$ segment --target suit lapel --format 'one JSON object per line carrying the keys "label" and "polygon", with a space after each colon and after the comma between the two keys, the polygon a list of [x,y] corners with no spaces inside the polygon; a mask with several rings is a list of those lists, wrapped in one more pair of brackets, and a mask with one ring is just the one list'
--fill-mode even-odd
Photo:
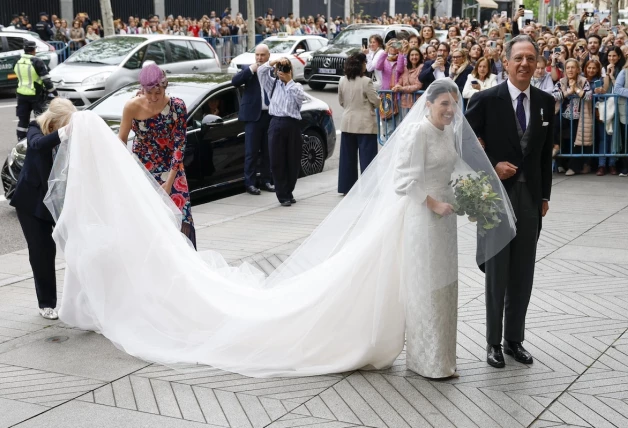
{"label": "suit lapel", "polygon": [[516,118],[512,103],[508,89],[507,82],[503,82],[499,87],[498,94],[502,101],[502,116],[507,129],[507,137],[510,143],[518,153],[522,153],[521,147],[521,143],[517,129]]}
{"label": "suit lapel", "polygon": [[[540,103],[539,94],[534,90],[535,88],[531,86],[530,95],[530,118],[528,127],[530,131],[528,140],[528,144],[527,149],[525,154],[530,153],[533,149],[532,144],[536,144],[538,139],[536,135],[539,129],[540,130],[542,125],[540,111],[541,107]],[[545,115],[553,113],[544,112],[544,116]]]}

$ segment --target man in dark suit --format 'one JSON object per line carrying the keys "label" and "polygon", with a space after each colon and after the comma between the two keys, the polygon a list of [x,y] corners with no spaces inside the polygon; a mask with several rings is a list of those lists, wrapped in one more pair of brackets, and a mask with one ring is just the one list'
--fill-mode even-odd
{"label": "man in dark suit", "polygon": [[62,138],[66,138],[65,127],[43,135],[38,122],[34,121],[29,124],[27,136],[27,150],[23,166],[13,195],[9,204],[14,206],[28,246],[29,254],[29,259],[33,273],[40,314],[44,318],[53,320],[58,318],[56,310],[57,300],[55,267],[56,245],[52,237],[54,221],[43,201],[48,189],[47,181],[53,166],[53,149],[59,145]]}
{"label": "man in dark suit", "polygon": [[441,78],[449,77],[450,62],[448,60],[450,49],[449,45],[443,42],[439,44],[437,51],[437,59],[435,60],[426,61],[419,76],[419,79],[422,84],[422,90],[426,91],[430,84],[434,81]]}
{"label": "man in dark suit", "polygon": [[[554,100],[552,96],[530,85],[539,53],[538,47],[529,36],[519,35],[505,45],[507,61],[504,65],[510,78],[504,83],[476,94],[470,99],[466,114],[466,118],[485,148],[486,153],[508,193],[517,221],[515,238],[483,266],[486,276],[487,338],[487,362],[494,367],[500,368],[505,366],[502,350],[502,330],[504,341],[504,352],[514,357],[516,361],[526,364],[533,363],[532,356],[523,347],[526,314],[532,289],[537,243],[541,227],[541,219],[548,213],[552,176],[552,152],[553,142]],[[477,250],[481,252],[486,242],[480,242]]]}
{"label": "man in dark suit", "polygon": [[268,94],[261,87],[256,71],[258,66],[267,62],[271,56],[267,45],[259,44],[255,50],[256,66],[243,66],[242,70],[232,78],[232,84],[237,87],[245,85],[244,93],[240,107],[238,120],[245,122],[245,185],[247,193],[254,195],[261,195],[260,189],[256,188],[256,168],[259,160],[260,177],[263,184],[262,189],[273,193],[275,189],[271,182],[271,176],[268,143],[268,132],[270,121],[268,109],[270,103]]}

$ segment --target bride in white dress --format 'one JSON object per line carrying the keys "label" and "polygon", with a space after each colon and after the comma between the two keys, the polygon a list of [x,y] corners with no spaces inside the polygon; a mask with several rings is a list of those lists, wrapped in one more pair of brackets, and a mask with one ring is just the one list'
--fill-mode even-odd
{"label": "bride in white dress", "polygon": [[164,364],[199,363],[250,376],[302,376],[390,366],[402,350],[407,336],[409,368],[429,377],[450,376],[455,370],[457,275],[456,216],[450,213],[453,194],[447,182],[458,174],[472,172],[466,163],[491,174],[493,186],[502,196],[508,232],[492,238],[497,252],[514,236],[514,219],[501,184],[462,114],[454,82],[447,80],[433,82],[350,192],[293,255],[268,278],[247,264],[231,268],[218,253],[197,254],[179,231],[181,218],[177,208],[98,116],[88,110],[74,115],[69,141],[61,144],[50,179],[47,205],[57,222],[53,237],[63,250],[67,264],[60,318],[67,324],[102,333],[121,349],[135,357]]}
{"label": "bride in white dress", "polygon": [[450,182],[456,165],[459,160],[453,126],[459,95],[455,86],[442,84],[435,87],[425,95],[429,114],[420,120],[413,131],[414,138],[401,139],[395,166],[394,180],[397,192],[409,196],[404,223],[404,259],[402,263],[404,286],[407,293],[408,309],[406,313],[406,360],[408,369],[428,378],[440,378],[452,376],[456,370],[456,355],[458,278],[457,219],[453,212],[454,194]]}

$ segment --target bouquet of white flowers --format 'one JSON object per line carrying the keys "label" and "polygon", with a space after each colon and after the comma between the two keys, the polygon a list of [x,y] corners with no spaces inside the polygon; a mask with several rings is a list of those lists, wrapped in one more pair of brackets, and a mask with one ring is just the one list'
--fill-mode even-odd
{"label": "bouquet of white flowers", "polygon": [[461,176],[451,182],[455,194],[454,211],[460,216],[464,215],[468,216],[469,221],[478,223],[478,235],[485,236],[488,230],[496,228],[501,221],[499,214],[504,213],[499,195],[494,190],[490,182],[490,176],[483,171],[480,171],[476,174],[469,174],[465,177]]}

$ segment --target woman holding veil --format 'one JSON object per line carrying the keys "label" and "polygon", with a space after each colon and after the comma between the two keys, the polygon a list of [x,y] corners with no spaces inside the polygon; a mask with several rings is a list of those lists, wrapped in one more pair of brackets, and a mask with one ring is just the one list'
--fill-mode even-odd
{"label": "woman holding veil", "polygon": [[101,119],[88,110],[74,115],[71,140],[60,149],[51,178],[47,204],[57,221],[54,237],[64,251],[67,264],[60,318],[67,324],[100,332],[130,355],[163,364],[200,363],[250,376],[305,376],[367,368],[380,369],[391,365],[408,342],[408,367],[427,377],[447,377],[455,373],[457,293],[457,228],[474,242],[476,225],[469,222],[458,228],[453,208],[461,206],[449,182],[464,174],[470,181],[483,176],[482,187],[495,196],[493,219],[499,220],[500,228],[478,220],[477,229],[492,243],[481,257],[490,258],[514,237],[514,220],[507,196],[475,136],[462,115],[457,85],[447,79],[434,82],[413,108],[345,198],[298,249],[268,279],[247,264],[231,268],[218,253],[196,254],[180,233],[180,213],[147,172],[138,166]]}

